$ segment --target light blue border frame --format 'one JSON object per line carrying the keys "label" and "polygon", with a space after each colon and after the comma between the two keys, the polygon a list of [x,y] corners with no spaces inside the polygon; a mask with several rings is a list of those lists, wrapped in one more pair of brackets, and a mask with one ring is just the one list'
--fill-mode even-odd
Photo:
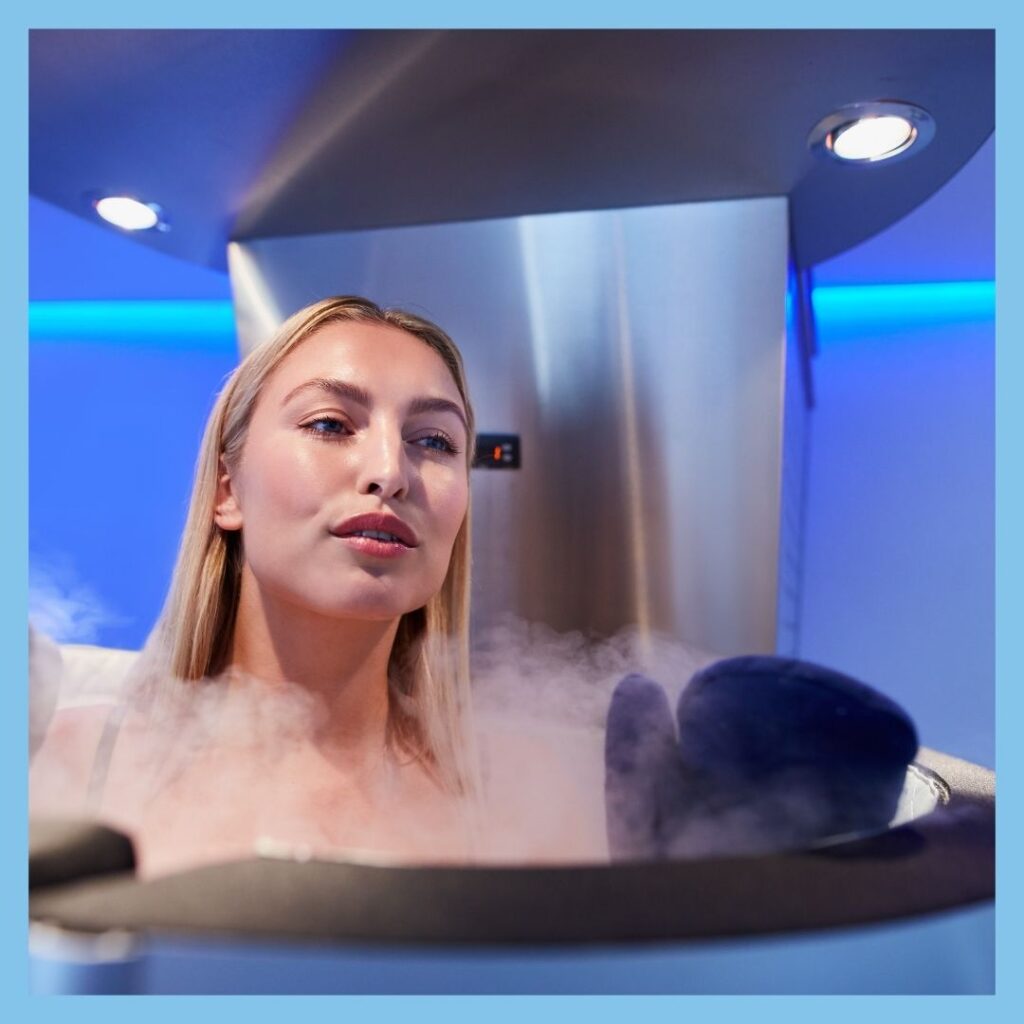
{"label": "light blue border frame", "polygon": [[[48,0],[0,15],[0,64],[9,148],[2,172],[7,188],[2,285],[8,311],[4,374],[0,375],[6,481],[0,561],[0,641],[8,655],[3,781],[9,824],[4,881],[5,1007],[14,1019],[105,1019],[143,1012],[153,1019],[176,1019],[181,1012],[217,1020],[227,1012],[276,1018],[283,1008],[278,998],[238,997],[228,1009],[210,998],[190,997],[187,1008],[150,996],[142,1007],[125,1006],[133,1000],[98,997],[74,1003],[26,997],[25,909],[25,715],[27,566],[27,30],[31,27],[94,28],[223,27],[430,27],[997,28],[998,111],[1006,117],[1023,94],[1021,32],[1006,3],[890,2],[863,0],[856,7],[792,2],[769,5],[724,0],[695,10],[676,3],[635,1],[621,5],[541,0],[490,3],[395,3],[354,6],[292,0],[271,19],[254,3],[183,0],[163,8],[113,0],[83,4]],[[679,1021],[680,1014],[698,1014],[700,1020],[780,1014],[789,1020],[882,1015],[889,1020],[915,1009],[934,1017],[1002,1019],[1016,1002],[1021,979],[1020,922],[1020,823],[1015,807],[1020,745],[1010,731],[1022,720],[1020,691],[1022,614],[1020,525],[1024,522],[1018,437],[1024,434],[1021,407],[1021,288],[1014,280],[1019,264],[1020,186],[1020,141],[1007,129],[998,146],[998,274],[1004,284],[997,293],[997,736],[1000,791],[997,997],[947,1000],[928,998],[928,1005],[911,1007],[888,998],[857,999],[781,997],[765,1000],[701,997],[699,1006],[673,997],[572,997],[527,997],[403,999],[399,998],[303,999],[303,1017],[335,1020],[338,1014],[372,1014],[375,1020],[477,1019],[483,1014],[496,1021],[570,1014],[618,1021],[642,1013],[647,1019]]]}

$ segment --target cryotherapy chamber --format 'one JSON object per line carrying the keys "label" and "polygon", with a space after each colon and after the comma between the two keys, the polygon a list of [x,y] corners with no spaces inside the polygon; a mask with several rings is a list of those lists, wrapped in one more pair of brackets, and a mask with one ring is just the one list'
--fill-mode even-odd
{"label": "cryotherapy chamber", "polygon": [[[242,356],[268,337],[290,313],[325,295],[351,293],[417,312],[445,326],[462,350],[480,432],[516,454],[473,471],[473,628],[480,629],[507,616],[604,638],[629,625],[721,655],[799,651],[806,441],[813,412],[813,331],[806,291],[808,266],[865,235],[858,218],[880,229],[944,180],[938,163],[866,212],[843,202],[843,181],[801,150],[802,174],[785,187],[768,180],[709,195],[689,180],[685,193],[597,199],[594,188],[552,190],[527,213],[468,190],[460,211],[458,180],[414,209],[390,180],[381,183],[379,204],[308,221],[327,163],[310,179],[294,161],[330,157],[347,121],[341,117],[333,135],[306,134],[273,165],[235,229],[226,251]],[[570,868],[403,868],[361,863],[300,863],[273,854],[142,883],[123,838],[96,828],[40,823],[32,835],[32,980],[37,991],[638,992],[989,991],[993,985],[994,777],[984,769],[925,748],[905,784],[903,814],[886,831],[807,851],[753,857]],[[450,62],[449,40],[414,41],[400,68],[427,71]],[[422,88],[420,73],[377,82],[365,101],[379,106]],[[737,163],[720,157],[719,179],[737,176]],[[379,38],[361,56],[381,56]]]}

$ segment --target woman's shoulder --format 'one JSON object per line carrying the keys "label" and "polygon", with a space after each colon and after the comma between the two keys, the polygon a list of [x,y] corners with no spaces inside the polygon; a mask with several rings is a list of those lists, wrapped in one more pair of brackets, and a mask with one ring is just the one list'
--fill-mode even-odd
{"label": "woman's shoulder", "polygon": [[34,814],[76,814],[85,811],[89,780],[103,733],[116,709],[112,703],[62,707],[53,714],[41,744],[31,761],[29,777],[30,787],[30,805]]}
{"label": "woman's shoulder", "polygon": [[38,755],[60,753],[67,758],[72,758],[75,754],[84,755],[94,752],[107,722],[115,711],[115,704],[94,704],[64,707],[56,710],[51,720]]}

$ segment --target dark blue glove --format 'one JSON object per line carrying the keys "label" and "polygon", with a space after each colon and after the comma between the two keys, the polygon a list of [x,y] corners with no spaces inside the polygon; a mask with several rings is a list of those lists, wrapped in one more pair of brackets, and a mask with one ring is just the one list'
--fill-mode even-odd
{"label": "dark blue glove", "polygon": [[605,751],[606,774],[605,791],[609,848],[613,860],[751,854],[806,847],[827,838],[883,830],[894,815],[907,770],[919,747],[913,721],[897,704],[866,685],[828,668],[768,655],[721,660],[697,673],[682,691],[674,724],[666,693],[659,684],[639,674],[628,675],[616,686],[609,709]]}

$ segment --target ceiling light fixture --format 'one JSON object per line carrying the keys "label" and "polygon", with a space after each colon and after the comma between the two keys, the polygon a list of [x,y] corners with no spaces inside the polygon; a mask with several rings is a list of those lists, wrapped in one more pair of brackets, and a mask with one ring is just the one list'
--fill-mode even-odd
{"label": "ceiling light fixture", "polygon": [[98,215],[113,225],[128,231],[139,231],[153,229],[167,230],[162,220],[161,209],[156,203],[145,203],[126,195],[111,195],[96,200],[93,204]]}
{"label": "ceiling light fixture", "polygon": [[810,134],[809,145],[816,153],[848,163],[875,163],[901,158],[919,151],[932,140],[935,130],[934,120],[924,109],[908,103],[892,101],[876,101],[853,104],[843,107],[819,121]]}

